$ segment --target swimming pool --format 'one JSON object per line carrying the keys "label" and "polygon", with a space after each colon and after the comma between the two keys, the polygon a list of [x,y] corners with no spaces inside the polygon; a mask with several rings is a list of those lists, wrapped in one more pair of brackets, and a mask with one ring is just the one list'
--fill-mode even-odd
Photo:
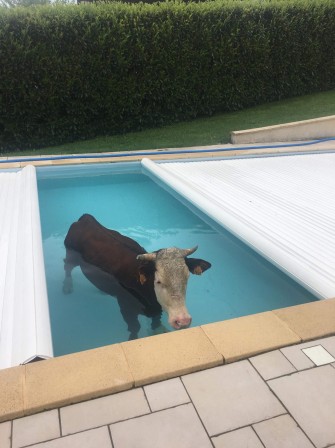
{"label": "swimming pool", "polygon": [[[141,172],[140,164],[129,163],[57,168],[38,169],[38,187],[45,263],[54,353],[60,355],[128,340],[129,334],[116,299],[102,292],[87,280],[78,267],[73,271],[74,291],[71,295],[63,295],[62,290],[64,275],[63,260],[65,256],[64,239],[70,225],[86,212],[92,214],[105,226],[118,231],[134,239],[149,251],[174,246],[185,248],[199,245],[196,256],[212,262],[212,268],[201,276],[191,276],[188,283],[187,306],[193,319],[192,326],[218,321],[316,300],[314,296],[225,230],[191,207],[181,203],[172,193],[162,188]],[[151,319],[140,315],[141,329],[138,337],[152,336]],[[165,315],[162,324],[169,330]]]}

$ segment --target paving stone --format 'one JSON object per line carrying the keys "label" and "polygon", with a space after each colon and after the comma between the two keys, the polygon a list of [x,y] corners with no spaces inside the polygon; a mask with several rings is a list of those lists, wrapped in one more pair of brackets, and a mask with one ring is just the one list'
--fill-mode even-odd
{"label": "paving stone", "polygon": [[107,425],[103,427],[60,438],[47,442],[35,445],[32,445],[28,448],[112,448],[112,445]]}
{"label": "paving stone", "polygon": [[226,432],[285,413],[286,411],[277,399],[271,392],[265,383],[248,361],[242,361],[237,363],[231,364],[184,376],[182,380],[208,432],[212,436]]}
{"label": "paving stone", "polygon": [[164,409],[186,403],[190,401],[189,397],[179,377],[169,380],[147,386],[144,387],[145,393],[147,397],[150,407],[152,411],[156,411]]}
{"label": "paving stone", "polygon": [[324,447],[335,443],[335,370],[329,365],[313,368],[284,377],[268,381],[268,385],[276,394],[292,416],[307,435],[318,448]]}
{"label": "paving stone", "polygon": [[315,346],[303,349],[301,350],[305,353],[304,354],[308,356],[316,366],[319,366],[329,364],[335,361],[334,357],[323,347],[320,345],[316,345],[318,346]]}
{"label": "paving stone", "polygon": [[324,338],[314,341],[314,345],[322,345],[334,358],[335,356],[335,336],[330,337]]}
{"label": "paving stone", "polygon": [[114,424],[110,426],[114,448],[193,448],[197,447],[206,448],[211,448],[212,445],[192,405],[190,403],[173,408],[153,413],[148,415],[123,422]]}
{"label": "paving stone", "polygon": [[13,421],[13,439],[12,444],[13,448],[17,448],[60,437],[60,427],[59,423],[58,410],[54,410],[18,419]]}
{"label": "paving stone", "polygon": [[264,448],[263,445],[251,427],[246,427],[241,429],[227,433],[217,437],[211,438],[215,448]]}
{"label": "paving stone", "polygon": [[0,423],[0,447],[3,448],[10,448],[11,444],[11,422]]}
{"label": "paving stone", "polygon": [[140,388],[125,392],[65,407],[60,409],[62,431],[63,435],[66,435],[100,426],[146,414],[150,412],[143,390]]}
{"label": "paving stone", "polygon": [[330,337],[328,338],[324,338],[313,341],[308,342],[289,347],[282,348],[281,351],[284,355],[294,366],[298,370],[302,370],[310,368],[315,367],[315,365],[312,361],[302,350],[303,349],[315,346],[320,345],[326,349],[331,355],[335,356],[335,337]]}
{"label": "paving stone", "polygon": [[267,380],[282,376],[291,373],[296,372],[296,370],[293,366],[282,353],[278,350],[274,351],[250,358],[250,361],[264,379]]}
{"label": "paving stone", "polygon": [[295,421],[288,415],[285,415],[253,425],[256,432],[266,447],[267,448],[313,448],[312,444],[303,432],[297,425]]}
{"label": "paving stone", "polygon": [[[293,364],[295,368],[299,371],[315,367],[315,364],[302,352],[301,348],[295,347],[286,347],[282,349],[281,350],[281,351],[286,358]],[[287,350],[289,349],[293,348],[292,349],[294,350]]]}

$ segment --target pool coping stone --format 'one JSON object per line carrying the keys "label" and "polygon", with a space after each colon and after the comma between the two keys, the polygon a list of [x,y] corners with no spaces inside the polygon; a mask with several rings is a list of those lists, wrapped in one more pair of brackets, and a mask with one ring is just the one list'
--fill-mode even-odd
{"label": "pool coping stone", "polygon": [[[235,149],[240,145],[224,144],[220,145],[200,146],[176,148],[167,148],[138,151],[134,151],[134,155],[127,151],[83,154],[71,154],[77,158],[71,159],[65,158],[61,158],[46,160],[38,160],[39,158],[56,157],[63,157],[61,156],[48,155],[46,156],[40,155],[30,156],[37,160],[32,161],[26,160],[29,156],[23,157],[19,157],[23,161],[17,162],[15,157],[0,157],[0,170],[22,168],[30,164],[37,167],[104,163],[130,162],[139,161],[146,157],[156,161],[207,158],[205,159],[218,158],[243,157],[245,156],[268,155],[300,153],[306,153],[334,151],[334,141],[325,141],[309,146],[289,146],[290,142],[273,142],[269,143],[269,148],[261,148],[256,144],[247,144],[248,149]],[[308,141],[296,141],[291,143],[292,145],[308,143]],[[175,153],[175,151],[192,151],[192,153]],[[84,155],[95,156],[91,158],[79,157]],[[66,157],[71,156],[69,153],[63,156]],[[279,147],[284,144],[287,147]],[[209,152],[214,149],[217,152]],[[107,155],[112,153],[113,157]],[[256,149],[250,149],[254,146]],[[222,149],[222,151],[217,150]]]}
{"label": "pool coping stone", "polygon": [[[324,300],[238,318],[179,331],[159,335],[62,356],[21,366],[0,370],[0,422],[75,403],[123,391],[232,362],[265,352],[325,336],[335,335],[335,298]],[[305,320],[305,325],[301,325],[301,319]]]}
{"label": "pool coping stone", "polygon": [[202,328],[216,348],[222,355],[227,363],[233,362],[263,353],[265,351],[274,350],[281,347],[299,343],[301,342],[301,338],[287,326],[285,322],[278,318],[274,312],[265,312],[228,320],[220,322],[203,325]]}
{"label": "pool coping stone", "polygon": [[25,415],[90,399],[131,389],[135,384],[125,356],[119,343],[107,346],[53,358],[46,360],[25,365],[24,410]]}
{"label": "pool coping stone", "polygon": [[334,335],[335,323],[335,299],[326,299],[306,304],[298,305],[272,311],[282,321],[294,332],[300,337],[302,342],[329,336]]}
{"label": "pool coping stone", "polygon": [[121,344],[125,354],[129,367],[134,378],[134,383],[135,387],[140,386],[205,369],[224,364],[223,356],[219,353],[201,327],[194,327],[186,330],[161,334],[154,337],[148,337],[126,342]]}
{"label": "pool coping stone", "polygon": [[18,366],[0,370],[0,422],[23,416],[24,414],[24,392],[25,370],[25,366]]}

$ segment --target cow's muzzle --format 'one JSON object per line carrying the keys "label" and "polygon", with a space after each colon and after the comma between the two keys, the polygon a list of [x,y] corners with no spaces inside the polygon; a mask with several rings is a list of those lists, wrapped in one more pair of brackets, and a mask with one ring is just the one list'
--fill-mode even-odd
{"label": "cow's muzzle", "polygon": [[191,325],[192,320],[191,316],[184,316],[186,317],[182,317],[176,318],[169,322],[172,327],[177,330],[187,328]]}

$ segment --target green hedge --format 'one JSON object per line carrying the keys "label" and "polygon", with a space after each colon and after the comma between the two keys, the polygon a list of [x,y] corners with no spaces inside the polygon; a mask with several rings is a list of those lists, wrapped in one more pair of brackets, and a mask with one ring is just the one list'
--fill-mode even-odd
{"label": "green hedge", "polygon": [[241,2],[217,0],[203,3],[115,4],[2,9],[0,13],[0,150],[29,148],[88,138],[98,135],[118,133],[184,120],[221,111],[231,111],[282,98],[335,88],[335,2],[331,0],[246,0]]}

